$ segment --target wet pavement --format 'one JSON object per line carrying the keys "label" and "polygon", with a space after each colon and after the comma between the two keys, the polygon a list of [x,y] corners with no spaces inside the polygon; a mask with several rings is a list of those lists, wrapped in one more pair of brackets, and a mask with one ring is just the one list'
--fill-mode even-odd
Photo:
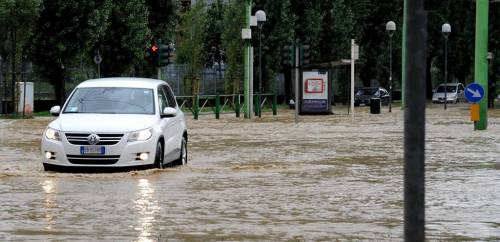
{"label": "wet pavement", "polygon": [[[282,109],[276,118],[267,114],[260,120],[250,122],[224,114],[218,122],[211,116],[202,116],[199,121],[189,120],[189,164],[184,167],[111,174],[76,174],[43,172],[39,144],[43,130],[51,118],[39,118],[31,120],[0,120],[0,241],[20,240],[59,241],[156,241],[185,240],[192,241],[291,240],[295,241],[368,240],[401,241],[403,233],[403,114],[397,107],[390,115],[385,107],[382,115],[368,115],[368,108],[357,108],[358,115],[354,121],[340,108],[335,109],[337,115],[301,117],[300,125],[293,124],[293,113]],[[431,240],[500,240],[500,109],[490,112],[489,131],[475,132],[468,119],[467,105],[454,106],[444,112],[440,106],[433,105],[428,107],[427,132],[426,194],[427,238]]]}

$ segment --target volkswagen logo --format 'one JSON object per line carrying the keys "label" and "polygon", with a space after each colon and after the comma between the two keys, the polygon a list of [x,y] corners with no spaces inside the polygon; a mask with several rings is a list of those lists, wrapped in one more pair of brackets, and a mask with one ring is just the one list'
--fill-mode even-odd
{"label": "volkswagen logo", "polygon": [[96,145],[98,142],[99,144],[100,138],[97,134],[92,134],[88,136],[87,139],[89,144],[92,145]]}

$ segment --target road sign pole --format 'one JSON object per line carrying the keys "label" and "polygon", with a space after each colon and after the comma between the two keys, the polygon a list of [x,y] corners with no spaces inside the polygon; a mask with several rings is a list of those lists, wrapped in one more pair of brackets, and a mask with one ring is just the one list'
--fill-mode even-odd
{"label": "road sign pole", "polygon": [[300,104],[301,104],[299,92],[300,92],[299,84],[300,74],[299,68],[300,54],[299,41],[295,41],[295,51],[294,53],[295,57],[295,61],[294,65],[295,69],[295,123],[298,124],[299,120],[299,112]]}
{"label": "road sign pole", "polygon": [[[484,89],[485,93],[485,97],[488,97],[488,61],[487,57],[488,53],[488,22],[489,4],[489,0],[476,0],[476,32],[475,55],[475,82],[481,85]],[[480,118],[478,122],[475,122],[475,130],[486,130],[488,125],[487,108],[487,98],[483,98],[483,100],[479,102],[480,108]]]}
{"label": "road sign pole", "polygon": [[391,33],[389,42],[390,54],[390,69],[389,86],[389,112],[392,112],[392,101],[393,85],[393,81],[392,62],[392,35]]}
{"label": "road sign pole", "polygon": [[353,122],[355,118],[354,105],[354,95],[355,95],[354,91],[355,79],[355,55],[355,41],[353,38],[351,41],[351,93],[351,98],[350,102],[351,106],[351,115]]}

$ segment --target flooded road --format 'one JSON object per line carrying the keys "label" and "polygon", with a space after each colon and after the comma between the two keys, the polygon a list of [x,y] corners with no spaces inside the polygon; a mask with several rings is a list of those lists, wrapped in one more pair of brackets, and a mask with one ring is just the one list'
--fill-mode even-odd
{"label": "flooded road", "polygon": [[[355,122],[347,115],[314,116],[302,117],[299,125],[293,124],[293,113],[282,109],[277,117],[267,115],[261,120],[250,122],[223,115],[220,121],[204,115],[199,121],[189,120],[189,163],[185,167],[112,174],[67,174],[43,172],[39,152],[40,137],[50,118],[39,118],[32,120],[0,120],[0,241],[18,240],[113,241],[153,241],[180,240],[196,241],[287,240],[302,241],[335,240],[368,240],[401,241],[403,233],[403,113],[396,107],[390,115],[385,107],[383,115],[368,115],[368,108],[360,108]],[[466,106],[453,106],[444,114],[442,107],[430,106],[428,110],[427,129],[426,198],[427,238],[431,240],[500,240],[500,110],[491,111],[488,132],[474,132]]]}

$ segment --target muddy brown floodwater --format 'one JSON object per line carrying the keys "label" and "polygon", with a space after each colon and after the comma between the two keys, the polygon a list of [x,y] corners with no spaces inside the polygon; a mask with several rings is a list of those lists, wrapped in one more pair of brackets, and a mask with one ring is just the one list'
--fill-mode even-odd
{"label": "muddy brown floodwater", "polygon": [[[242,240],[272,241],[283,240],[313,241],[324,240],[403,240],[403,114],[397,107],[391,115],[384,109],[383,115],[368,115],[368,108],[358,108],[359,115],[354,122],[347,115],[314,116],[302,117],[299,125],[293,124],[293,113],[282,109],[277,117],[266,115],[260,120],[250,122],[224,114],[220,121],[204,115],[199,121],[189,120],[189,164],[185,167],[112,174],[65,174],[42,171],[39,148],[41,135],[50,118],[39,118],[32,120],[0,120],[0,241],[23,240],[56,241],[138,241],[193,240],[197,241]],[[500,240],[500,110],[491,111],[489,131],[474,132],[465,106],[453,106],[445,113],[439,105],[428,107],[427,132],[426,193],[427,238],[431,240]],[[336,113],[346,113],[337,108]]]}

